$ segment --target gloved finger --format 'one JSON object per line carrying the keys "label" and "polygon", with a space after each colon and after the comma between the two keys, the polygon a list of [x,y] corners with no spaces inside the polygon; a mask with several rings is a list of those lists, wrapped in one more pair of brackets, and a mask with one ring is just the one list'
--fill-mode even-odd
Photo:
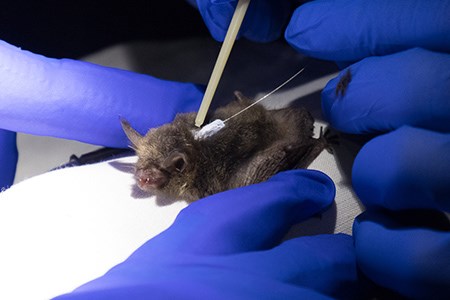
{"label": "gloved finger", "polygon": [[[356,219],[353,228],[353,232],[357,262],[363,273],[376,283],[393,290],[408,298],[425,299],[447,299],[450,292],[450,226],[445,216],[439,215],[427,216],[428,220],[419,220],[429,212],[421,211],[410,216],[406,215],[407,221],[398,215],[392,216],[372,211],[366,211]],[[424,224],[437,218],[446,220],[446,224],[440,225],[438,229]]]}
{"label": "gloved finger", "polygon": [[[157,278],[147,282],[134,284],[130,281],[114,282],[114,286],[108,286],[104,284],[108,279],[101,278],[97,281],[92,282],[87,285],[68,294],[53,298],[53,300],[118,300],[141,299],[160,299],[183,300],[214,299],[293,299],[299,298],[313,300],[334,300],[316,292],[303,288],[271,281],[264,278],[244,276],[239,277],[224,283],[219,282],[217,277],[222,277],[223,270],[220,272],[214,272],[214,276],[206,276],[200,280],[196,277],[178,278],[174,276],[162,282],[162,280]],[[252,282],[251,286],[247,282]]]}
{"label": "gloved finger", "polygon": [[246,251],[267,249],[278,243],[292,225],[308,218],[324,210],[334,200],[335,188],[331,179],[319,171],[305,170],[297,170],[280,173],[266,182],[216,194],[193,203],[180,212],[173,225],[167,230],[152,240],[152,245],[159,245],[153,250],[159,253],[184,252],[195,254],[226,254]]}
{"label": "gloved finger", "polygon": [[[181,265],[169,264],[155,272],[152,265],[146,263],[152,259],[148,259],[142,263],[126,261],[112,269],[103,276],[80,287],[68,294],[53,298],[55,300],[83,300],[93,299],[97,300],[160,299],[196,300],[201,299],[294,299],[329,300],[333,299],[318,292],[299,286],[283,283],[268,277],[264,277],[257,274],[249,274],[243,273],[238,270],[227,267],[223,269],[216,268],[218,264],[206,265],[197,261],[185,262]],[[173,260],[177,261],[178,257],[174,255]]]}
{"label": "gloved finger", "polygon": [[113,147],[128,147],[128,142],[120,124],[120,115],[128,120],[143,134],[150,128],[171,121],[177,112],[197,110],[203,93],[199,87],[193,84],[171,82],[157,79],[149,76],[112,68],[104,67],[84,62],[65,59],[60,60],[52,59],[21,50],[4,42],[0,42],[0,128],[40,135],[45,135],[76,140],[89,143]]}
{"label": "gloved finger", "polygon": [[16,168],[18,157],[16,142],[16,133],[9,131],[0,129],[0,192],[4,189],[8,188],[13,184],[15,176]]}
{"label": "gloved finger", "polygon": [[[240,31],[239,36],[243,36],[250,40],[261,42],[268,42],[277,39],[281,34],[287,22],[292,10],[291,0],[252,0],[250,4],[242,25]],[[213,38],[219,41],[223,41],[235,10],[238,0],[187,0],[192,4],[198,7],[203,19]]]}
{"label": "gloved finger", "polygon": [[255,274],[293,285],[305,287],[335,298],[350,299],[362,294],[357,285],[357,273],[356,262],[352,237],[343,234],[324,235],[301,237],[286,241],[272,249],[254,252],[248,252],[222,257],[212,257],[210,264],[239,269],[243,273]]}
{"label": "gloved finger", "polygon": [[286,40],[297,50],[307,55],[326,60],[341,61],[357,61],[365,57],[384,55],[405,50],[414,47],[420,47],[443,52],[450,52],[450,1],[436,1],[418,0],[400,1],[380,0],[376,1],[368,0],[343,0],[339,1],[317,0],[301,6],[296,10],[285,33]]}
{"label": "gloved finger", "polygon": [[450,131],[450,76],[450,54],[437,53],[418,48],[382,57],[370,57],[359,62],[342,71],[339,77],[330,81],[322,92],[322,108],[326,117],[334,128],[347,133],[364,133],[389,131],[404,125],[408,125],[442,131]]}
{"label": "gloved finger", "polygon": [[403,127],[393,132],[374,138],[361,149],[354,162],[352,173],[352,184],[356,193],[367,208],[374,206],[387,208],[391,210],[399,210],[413,208],[426,208],[450,211],[450,154],[450,133],[439,133],[411,127]]}

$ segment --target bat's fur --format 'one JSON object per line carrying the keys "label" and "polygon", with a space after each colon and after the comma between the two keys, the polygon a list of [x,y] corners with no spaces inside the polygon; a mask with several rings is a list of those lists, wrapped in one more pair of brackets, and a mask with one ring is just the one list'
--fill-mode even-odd
{"label": "bat's fur", "polygon": [[[322,136],[317,139],[313,138],[313,119],[309,112],[304,109],[290,108],[275,110],[266,110],[262,105],[256,105],[227,122],[226,127],[207,139],[195,140],[192,132],[197,129],[194,125],[196,113],[178,114],[173,122],[150,130],[144,137],[136,132],[127,121],[123,120],[122,125],[137,154],[136,173],[137,184],[142,190],[172,198],[192,201],[222,191],[263,181],[280,171],[298,168],[306,168],[327,146],[326,139]],[[224,120],[251,104],[251,100],[236,92],[236,100],[214,112],[210,120],[220,119]]]}

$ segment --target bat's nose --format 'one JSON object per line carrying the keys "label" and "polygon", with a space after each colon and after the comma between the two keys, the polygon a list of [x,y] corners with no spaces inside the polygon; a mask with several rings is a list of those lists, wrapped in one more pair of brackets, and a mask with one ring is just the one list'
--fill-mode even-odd
{"label": "bat's nose", "polygon": [[163,172],[157,169],[153,168],[149,169],[140,169],[136,171],[136,178],[137,184],[139,188],[145,191],[150,191],[153,189],[159,189],[163,187],[167,184],[168,180],[168,179],[167,175]]}

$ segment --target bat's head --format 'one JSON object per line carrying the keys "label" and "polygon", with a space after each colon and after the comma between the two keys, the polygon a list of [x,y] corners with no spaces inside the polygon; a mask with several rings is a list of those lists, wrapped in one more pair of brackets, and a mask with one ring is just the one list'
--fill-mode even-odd
{"label": "bat's head", "polygon": [[177,197],[181,196],[181,189],[183,189],[190,177],[189,174],[192,173],[192,166],[191,159],[193,155],[193,149],[191,141],[193,137],[186,129],[171,123],[162,126],[157,128],[150,129],[145,136],[140,135],[126,120],[122,120],[122,125],[123,129],[131,143],[131,147],[135,150],[138,157],[138,160],[135,166],[135,175],[137,184],[140,189],[149,192],[156,192],[161,191],[165,194],[171,195]]}

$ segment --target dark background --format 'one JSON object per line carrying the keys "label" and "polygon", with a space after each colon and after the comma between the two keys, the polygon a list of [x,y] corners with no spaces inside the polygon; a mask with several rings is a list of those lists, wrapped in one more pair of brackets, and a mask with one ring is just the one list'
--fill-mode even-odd
{"label": "dark background", "polygon": [[162,40],[192,36],[207,36],[208,32],[198,12],[183,0],[160,1],[148,0],[117,1],[113,0],[80,0],[76,1],[44,0],[36,1],[17,0],[13,1],[3,1],[0,5],[0,39],[24,49],[50,57],[59,58],[76,58],[116,43],[137,40]]}

